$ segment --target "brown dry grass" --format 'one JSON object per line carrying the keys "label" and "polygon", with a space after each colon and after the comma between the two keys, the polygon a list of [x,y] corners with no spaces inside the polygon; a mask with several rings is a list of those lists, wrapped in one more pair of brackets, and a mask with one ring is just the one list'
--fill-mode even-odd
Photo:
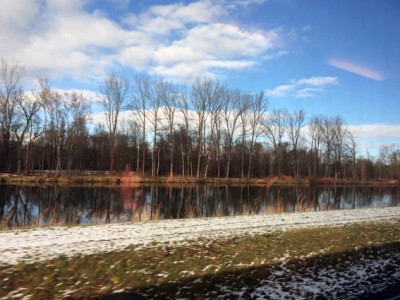
{"label": "brown dry grass", "polygon": [[279,186],[293,186],[322,185],[331,185],[344,186],[348,185],[367,186],[394,186],[399,185],[399,181],[394,179],[382,180],[356,181],[345,179],[323,178],[318,179],[308,178],[296,178],[285,176],[278,177],[254,178],[197,178],[189,176],[164,176],[154,177],[144,174],[130,172],[131,173],[117,173],[108,175],[98,174],[97,175],[80,173],[59,175],[55,174],[35,174],[31,175],[0,173],[0,182],[11,184],[48,184],[71,185],[118,185],[122,184],[131,186],[147,184],[158,184],[179,185],[202,184],[223,186],[228,185],[243,185],[266,186],[278,185]]}

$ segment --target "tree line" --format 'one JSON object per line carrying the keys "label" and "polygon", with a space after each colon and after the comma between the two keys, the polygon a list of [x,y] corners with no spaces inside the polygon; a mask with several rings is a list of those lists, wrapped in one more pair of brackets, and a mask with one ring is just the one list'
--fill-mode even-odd
{"label": "tree line", "polygon": [[48,77],[38,78],[38,89],[27,93],[21,83],[26,70],[18,64],[10,64],[2,58],[0,74],[0,170],[7,172],[26,172],[50,170],[55,173],[81,170],[118,172],[128,170],[155,176],[193,176],[198,178],[215,177],[232,177],[253,178],[280,175],[299,177],[330,177],[363,180],[378,178],[400,178],[400,147],[396,145],[382,147],[378,158],[359,157],[354,136],[341,116],[331,117],[317,114],[308,118],[302,109],[290,113],[286,108],[269,109],[268,100],[263,92],[252,93],[230,88],[216,80],[198,77],[190,86],[178,84],[156,76],[136,74],[131,79],[112,73],[98,83],[98,93],[104,118],[103,122],[93,122],[93,105],[82,95],[75,92],[60,92],[52,88]]}

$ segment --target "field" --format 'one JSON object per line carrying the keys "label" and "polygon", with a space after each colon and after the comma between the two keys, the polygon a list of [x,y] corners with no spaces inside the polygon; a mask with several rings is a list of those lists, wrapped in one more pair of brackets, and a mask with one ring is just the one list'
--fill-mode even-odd
{"label": "field", "polygon": [[400,263],[400,208],[393,208],[299,213],[184,220],[178,220],[93,226],[41,228],[0,232],[0,299],[88,299],[98,299],[114,293],[129,292],[143,295],[147,298],[164,299],[178,298],[185,299],[221,298],[266,299],[306,299],[310,298],[331,299],[348,299],[374,295],[399,282],[400,272],[397,267]]}

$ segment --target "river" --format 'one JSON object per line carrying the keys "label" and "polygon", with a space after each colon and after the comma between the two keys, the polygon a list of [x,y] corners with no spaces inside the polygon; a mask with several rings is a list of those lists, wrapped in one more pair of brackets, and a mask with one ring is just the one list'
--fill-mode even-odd
{"label": "river", "polygon": [[109,187],[47,186],[34,186],[0,185],[0,229],[27,227],[64,225],[70,226],[84,224],[98,224],[170,219],[208,217],[259,214],[346,209],[400,206],[400,187],[286,187],[278,186],[269,187],[257,186],[210,186],[204,185],[172,187],[168,186]]}

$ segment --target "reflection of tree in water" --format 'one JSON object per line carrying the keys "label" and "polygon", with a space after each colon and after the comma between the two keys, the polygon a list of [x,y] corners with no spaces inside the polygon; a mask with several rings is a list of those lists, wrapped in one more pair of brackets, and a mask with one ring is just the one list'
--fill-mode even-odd
{"label": "reflection of tree in water", "polygon": [[32,216],[31,211],[28,206],[29,205],[29,201],[22,192],[20,187],[16,186],[12,188],[8,187],[2,188],[1,195],[2,193],[1,202],[1,212],[0,210],[1,221],[0,223],[2,228],[9,228],[21,226],[32,225]]}
{"label": "reflection of tree in water", "polygon": [[3,220],[3,217],[5,212],[6,200],[7,198],[5,193],[0,193],[0,220]]}
{"label": "reflection of tree in water", "polygon": [[75,190],[71,188],[67,187],[52,186],[45,188],[39,188],[39,192],[40,196],[38,202],[38,207],[43,209],[39,215],[39,222],[42,225],[52,226],[57,225],[76,225],[80,223],[82,207],[82,205],[79,200],[82,195],[79,195],[79,190]]}
{"label": "reflection of tree in water", "polygon": [[91,203],[90,207],[87,207],[88,210],[92,210],[92,217],[89,219],[91,224],[104,223],[108,223],[120,221],[126,221],[125,211],[121,196],[118,188],[110,188],[92,188],[92,193],[90,196],[86,194],[86,198],[91,199]]}
{"label": "reflection of tree in water", "polygon": [[49,186],[38,187],[22,186],[1,186],[1,204],[2,208],[1,227],[36,226],[72,225],[94,223],[115,222],[119,220],[119,216],[123,214],[124,210],[120,203],[121,199],[117,194],[117,190],[108,189]]}
{"label": "reflection of tree in water", "polygon": [[207,186],[203,185],[174,187],[174,186],[100,187],[22,186],[0,185],[0,228],[11,228],[21,226],[44,226],[111,223],[166,219],[245,215],[288,212],[298,212],[314,210],[347,209],[365,207],[376,207],[400,205],[400,188],[352,187],[301,187],[273,186],[269,188],[253,186]]}

